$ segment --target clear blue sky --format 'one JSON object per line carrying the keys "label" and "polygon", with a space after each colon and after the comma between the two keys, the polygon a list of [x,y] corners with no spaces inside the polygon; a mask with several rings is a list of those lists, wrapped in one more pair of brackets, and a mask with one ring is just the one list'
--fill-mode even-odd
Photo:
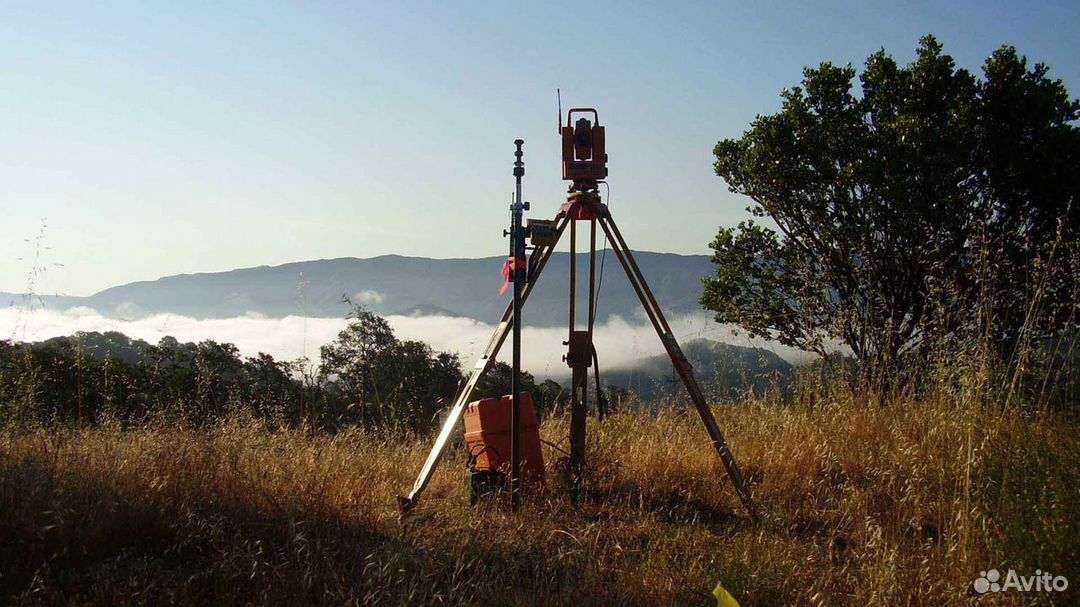
{"label": "clear blue sky", "polygon": [[632,247],[702,254],[718,226],[739,222],[745,206],[711,171],[711,149],[718,139],[739,135],[756,114],[777,110],[780,89],[799,83],[802,66],[828,60],[859,65],[880,46],[907,63],[921,34],[935,33],[960,65],[974,69],[1000,44],[1013,44],[1031,59],[1046,62],[1076,97],[1080,71],[1080,2],[876,2],[578,3],[308,3],[220,2],[4,3],[0,10],[0,291],[24,291],[39,223],[47,218],[39,293],[86,294],[120,283],[174,274],[320,258],[394,253],[439,257],[500,255],[507,247],[501,235],[511,188],[512,139],[526,139],[526,194],[537,218],[552,216],[566,189],[558,176],[555,88],[562,87],[564,105],[596,105],[608,130],[613,209]]}

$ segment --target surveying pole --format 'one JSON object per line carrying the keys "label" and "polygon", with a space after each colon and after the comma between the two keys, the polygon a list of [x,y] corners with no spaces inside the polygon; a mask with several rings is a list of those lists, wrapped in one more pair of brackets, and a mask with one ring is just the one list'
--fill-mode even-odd
{"label": "surveying pole", "polygon": [[521,359],[521,314],[522,290],[525,280],[525,231],[522,220],[523,212],[529,209],[528,203],[522,201],[522,178],[525,172],[523,158],[523,140],[518,139],[514,141],[516,147],[513,173],[516,184],[515,200],[511,205],[510,254],[510,266],[513,294],[511,421],[511,509],[516,512],[519,508],[521,499],[520,474],[521,452],[520,437],[521,425],[520,404],[521,382],[520,373]]}

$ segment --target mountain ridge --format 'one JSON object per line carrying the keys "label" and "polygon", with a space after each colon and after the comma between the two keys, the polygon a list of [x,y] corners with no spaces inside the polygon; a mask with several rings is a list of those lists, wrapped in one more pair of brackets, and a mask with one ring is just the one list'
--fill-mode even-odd
{"label": "mountain ridge", "polygon": [[[262,265],[215,272],[181,273],[113,286],[87,296],[35,296],[49,307],[65,309],[83,305],[111,317],[140,318],[163,313],[174,313],[197,318],[228,318],[254,312],[270,317],[296,315],[342,317],[350,310],[343,296],[384,316],[405,311],[422,314],[439,310],[485,322],[499,319],[509,297],[498,297],[504,256],[441,259],[388,254],[368,258],[342,257]],[[633,253],[661,306],[671,315],[700,310],[701,279],[713,272],[708,256],[639,251]],[[566,322],[569,253],[555,252],[549,262],[526,307],[526,321],[532,326],[557,326]],[[637,317],[641,307],[614,254],[607,256],[599,300],[599,321],[615,315],[631,320]],[[578,293],[587,292],[587,254],[578,253]],[[25,295],[2,293],[0,297],[16,302]],[[603,251],[598,252],[597,264],[603,257]]]}

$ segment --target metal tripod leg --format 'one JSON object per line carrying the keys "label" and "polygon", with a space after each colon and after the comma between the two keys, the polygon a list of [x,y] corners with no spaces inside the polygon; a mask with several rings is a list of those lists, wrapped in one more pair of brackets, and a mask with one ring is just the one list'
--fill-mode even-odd
{"label": "metal tripod leg", "polygon": [[576,252],[576,220],[570,224],[569,311],[569,330],[568,341],[569,351],[565,358],[571,369],[570,468],[571,500],[576,506],[582,498],[587,445],[588,383],[588,370],[595,353],[592,343],[595,315],[595,304],[596,266],[595,262],[596,240],[596,219],[589,219],[590,230],[589,251],[589,286],[587,331],[576,331],[576,295],[577,291],[576,272],[577,261]]}
{"label": "metal tripod leg", "polygon": [[758,520],[758,514],[747,484],[708,405],[692,371],[692,366],[684,355],[630,250],[610,215],[605,213],[598,220],[629,279],[659,337],[688,391],[714,446],[724,465],[741,501],[753,520]]}
{"label": "metal tripod leg", "polygon": [[587,399],[588,395],[587,378],[588,367],[572,367],[571,394],[570,444],[571,448],[570,461],[571,502],[576,506],[580,501],[584,478],[586,450]]}
{"label": "metal tripod leg", "polygon": [[[514,322],[513,313],[513,302],[510,302],[483,354],[474,366],[467,382],[457,397],[432,448],[430,453],[408,496],[398,496],[398,502],[402,514],[408,513],[416,504],[420,495],[426,487],[439,463],[455,426],[458,422],[466,405],[472,396],[477,384],[493,363]],[[530,257],[527,281],[521,295],[522,305],[526,301],[558,243],[575,209],[571,207],[567,212],[555,217],[558,222],[554,244],[536,248]]]}

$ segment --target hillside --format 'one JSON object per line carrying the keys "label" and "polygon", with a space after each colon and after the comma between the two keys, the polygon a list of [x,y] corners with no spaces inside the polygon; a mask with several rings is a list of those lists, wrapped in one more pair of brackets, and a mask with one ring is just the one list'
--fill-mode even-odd
{"label": "hillside", "polygon": [[[793,365],[770,351],[728,344],[705,339],[697,339],[682,344],[683,351],[694,368],[697,379],[707,393],[714,397],[728,397],[749,392],[760,394],[769,386],[782,385],[787,381]],[[677,394],[684,394],[684,389],[674,373],[670,359],[665,353],[636,360],[627,365],[609,370],[601,369],[602,378],[605,383],[629,389],[647,401],[671,394],[674,387]]]}
{"label": "hillside", "polygon": [[[254,312],[271,317],[298,315],[342,318],[349,309],[342,301],[343,294],[381,315],[408,314],[462,316],[488,322],[499,319],[509,296],[498,297],[503,257],[468,259],[435,259],[389,255],[365,259],[343,258],[254,267],[222,272],[177,275],[116,286],[86,297],[43,297],[46,306],[61,309],[84,305],[110,317],[135,318],[166,312],[201,318],[227,318]],[[636,258],[661,305],[671,314],[698,310],[702,278],[712,271],[708,257],[637,251]],[[568,253],[554,253],[526,308],[526,321],[533,326],[555,326],[565,323],[568,276]],[[609,315],[634,317],[641,307],[613,253],[606,258],[600,302],[601,321]],[[0,299],[19,305],[22,295],[4,293]],[[578,271],[579,289],[587,287],[587,272]],[[585,268],[584,254],[578,260]]]}

